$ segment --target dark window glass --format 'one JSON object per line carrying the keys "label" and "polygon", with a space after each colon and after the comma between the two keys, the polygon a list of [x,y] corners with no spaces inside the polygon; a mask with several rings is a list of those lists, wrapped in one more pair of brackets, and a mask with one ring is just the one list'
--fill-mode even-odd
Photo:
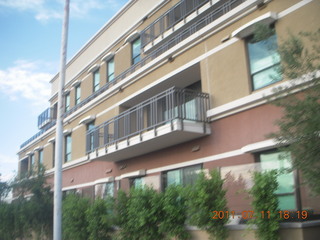
{"label": "dark window glass", "polygon": [[72,144],[72,141],[71,134],[70,134],[66,136],[65,137],[65,162],[67,162],[71,161]]}
{"label": "dark window glass", "polygon": [[75,88],[75,105],[79,104],[81,100],[81,89],[80,85],[77,85]]}
{"label": "dark window glass", "polygon": [[114,58],[110,59],[107,63],[107,81],[110,82],[114,80],[114,70],[115,72]]}
{"label": "dark window glass", "polygon": [[140,51],[141,49],[141,42],[140,37],[136,39],[132,42],[132,64],[134,64],[140,61],[141,59]]}
{"label": "dark window glass", "polygon": [[100,74],[99,69],[97,70],[93,73],[93,92],[97,92],[95,91],[99,90],[100,86]]}
{"label": "dark window glass", "polygon": [[278,81],[282,79],[280,74],[278,70],[280,62],[280,57],[277,50],[278,46],[277,45],[277,37],[275,34],[266,39],[256,42],[252,40],[248,40],[247,44],[249,56],[250,70],[253,86],[253,90],[255,90],[266,86]]}

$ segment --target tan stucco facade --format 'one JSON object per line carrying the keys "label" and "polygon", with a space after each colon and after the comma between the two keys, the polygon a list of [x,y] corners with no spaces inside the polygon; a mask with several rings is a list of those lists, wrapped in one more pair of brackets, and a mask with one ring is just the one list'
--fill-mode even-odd
{"label": "tan stucco facade", "polygon": [[[223,168],[257,163],[258,152],[275,149],[276,145],[270,145],[266,136],[277,129],[273,122],[282,115],[281,109],[267,104],[263,97],[275,87],[286,83],[287,79],[268,85],[257,90],[253,89],[246,38],[231,35],[254,20],[271,13],[276,13],[277,18],[272,21],[279,44],[291,34],[296,34],[302,31],[314,31],[320,27],[320,1],[278,0],[265,1],[264,6],[256,5],[261,1],[247,0],[226,12],[215,20],[189,34],[190,26],[203,17],[213,12],[216,5],[211,6],[208,2],[162,33],[158,38],[141,50],[141,62],[132,69],[132,36],[142,37],[145,29],[179,2],[166,0],[132,0],[93,37],[68,63],[65,90],[70,93],[70,107],[73,112],[67,112],[64,119],[64,130],[69,130],[72,138],[71,161],[63,164],[63,190],[80,189],[94,198],[94,187],[111,179],[123,189],[127,191],[130,187],[130,178],[143,176],[146,183],[155,186],[159,191],[163,190],[162,179],[163,173],[172,170],[200,164],[203,169]],[[179,120],[183,127],[177,131],[173,130],[175,126],[171,121],[171,129],[168,121],[128,134],[122,140],[106,142],[105,135],[110,134],[110,139],[115,138],[117,124],[127,121],[126,129],[119,129],[119,134],[123,135],[133,129],[146,125],[158,118],[160,114],[166,115],[170,111],[159,102],[164,102],[177,112],[178,104],[170,102],[168,96],[162,100],[155,100],[155,96],[173,87],[196,89],[208,94],[209,103],[206,109],[206,118],[201,129],[192,121]],[[19,152],[19,174],[26,172],[26,163],[30,167],[30,155],[34,154],[36,164],[38,160],[38,146],[42,149],[48,177],[53,185],[54,170],[53,166],[55,125],[22,146]],[[281,239],[315,239],[315,234],[319,234],[319,225],[312,227],[282,228],[280,232]],[[251,207],[246,194],[236,195],[237,188],[229,184],[227,194],[229,207],[238,213]],[[88,150],[87,125],[94,121],[94,126],[102,129],[98,136],[100,145],[92,151]],[[319,199],[311,197],[307,188],[301,187],[302,207],[312,208],[316,212],[320,212]],[[102,58],[109,54],[114,57],[116,79],[112,82],[107,83],[107,63]],[[57,103],[58,73],[51,81],[51,90],[50,107]],[[178,39],[176,43],[157,55],[152,55],[183,31],[189,33],[188,37]],[[100,91],[93,93],[93,69],[100,72]],[[75,105],[75,85],[80,83],[82,103]],[[233,229],[230,233],[229,239],[241,239],[244,230]],[[191,230],[193,239],[208,239],[206,234],[199,230]],[[134,112],[126,119],[123,115],[129,108]],[[255,239],[253,232],[248,232],[245,239]],[[184,99],[183,107],[198,101],[200,98],[192,102]],[[121,153],[132,151],[132,157]],[[137,110],[142,103],[146,105]],[[110,122],[114,125],[102,125]],[[187,127],[193,128],[189,133]]]}

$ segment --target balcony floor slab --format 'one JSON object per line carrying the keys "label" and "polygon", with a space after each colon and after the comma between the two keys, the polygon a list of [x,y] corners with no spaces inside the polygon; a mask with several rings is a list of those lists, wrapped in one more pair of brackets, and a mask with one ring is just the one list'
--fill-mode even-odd
{"label": "balcony floor slab", "polygon": [[105,148],[101,148],[89,154],[90,160],[106,161],[115,162],[135,157],[172,146],[206,136],[211,134],[210,125],[207,123],[176,119],[171,122],[165,123],[162,125],[140,133],[106,146]]}

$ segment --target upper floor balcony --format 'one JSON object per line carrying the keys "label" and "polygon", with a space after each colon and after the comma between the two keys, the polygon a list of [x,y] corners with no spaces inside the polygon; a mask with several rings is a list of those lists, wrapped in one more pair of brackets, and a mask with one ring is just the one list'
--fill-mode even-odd
{"label": "upper floor balcony", "polygon": [[56,120],[57,116],[57,110],[56,105],[53,107],[51,107],[47,109],[38,116],[38,128],[41,129],[42,129],[50,123]]}
{"label": "upper floor balcony", "polygon": [[117,116],[88,131],[86,135],[86,151],[90,156],[91,159],[103,159],[109,161],[119,161],[144,154],[171,146],[205,136],[211,133],[206,113],[209,108],[209,94],[198,92],[186,89],[171,88],[123,112]]}

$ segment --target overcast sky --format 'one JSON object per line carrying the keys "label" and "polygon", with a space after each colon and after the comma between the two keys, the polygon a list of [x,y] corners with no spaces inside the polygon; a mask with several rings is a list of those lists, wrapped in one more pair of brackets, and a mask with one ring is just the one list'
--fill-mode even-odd
{"label": "overcast sky", "polygon": [[[38,132],[37,125],[37,116],[49,106],[50,88],[49,82],[59,69],[61,34],[64,0],[0,0],[0,118],[0,168],[1,180],[9,180],[16,174],[18,163],[17,153],[22,143]],[[75,55],[86,42],[117,12],[123,7],[128,0],[70,0],[70,13],[68,51],[68,59]]]}

